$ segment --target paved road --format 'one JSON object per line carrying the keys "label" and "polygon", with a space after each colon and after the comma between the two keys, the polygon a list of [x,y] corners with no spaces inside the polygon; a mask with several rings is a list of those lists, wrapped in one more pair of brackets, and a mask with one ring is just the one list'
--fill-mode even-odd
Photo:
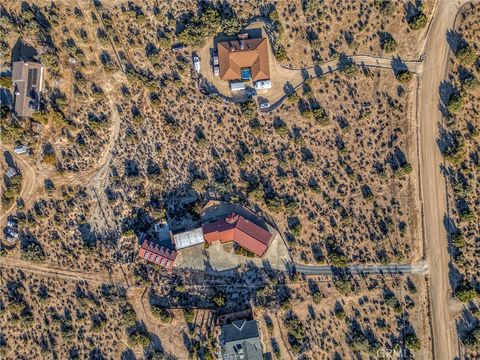
{"label": "paved road", "polygon": [[[400,264],[378,265],[354,265],[346,267],[352,275],[381,274],[417,274],[424,275],[428,273],[428,264],[424,261],[412,264]],[[299,273],[309,275],[333,275],[332,267],[328,265],[320,266],[314,266],[299,264],[295,264],[296,271]]]}
{"label": "paved road", "polygon": [[423,224],[427,258],[429,263],[430,271],[430,290],[431,318],[433,333],[433,351],[435,359],[453,359],[458,358],[458,340],[453,318],[449,313],[449,302],[451,291],[449,284],[449,258],[447,236],[444,224],[444,219],[447,213],[446,185],[445,180],[440,170],[443,163],[443,158],[437,145],[437,140],[439,136],[439,126],[442,121],[442,116],[439,110],[439,88],[441,81],[446,78],[449,58],[449,49],[446,35],[448,30],[453,27],[454,20],[461,4],[456,1],[438,0],[438,7],[435,15],[426,41],[424,70],[420,83],[417,113],[419,129],[419,163],[420,167],[421,195],[423,202]]}

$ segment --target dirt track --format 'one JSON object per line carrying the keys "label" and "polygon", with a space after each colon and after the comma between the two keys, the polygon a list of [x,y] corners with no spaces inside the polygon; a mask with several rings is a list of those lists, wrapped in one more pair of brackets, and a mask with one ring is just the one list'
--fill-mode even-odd
{"label": "dirt track", "polygon": [[446,78],[449,58],[449,48],[447,42],[447,31],[453,27],[455,17],[462,3],[467,1],[451,1],[439,0],[437,10],[428,35],[425,47],[425,61],[419,94],[417,111],[419,131],[419,139],[421,192],[424,214],[423,220],[426,251],[430,269],[430,288],[431,320],[433,332],[433,353],[435,359],[453,359],[458,358],[458,339],[453,318],[449,312],[449,302],[451,302],[451,291],[449,283],[449,257],[447,235],[445,230],[444,221],[447,214],[446,184],[440,169],[443,163],[443,158],[438,146],[439,128],[442,123],[442,116],[439,110],[439,88],[441,81]]}
{"label": "dirt track", "polygon": [[[34,193],[37,179],[35,170],[28,162],[26,159],[27,155],[19,155],[12,151],[13,150],[4,146],[0,146],[1,153],[7,152],[11,155],[22,176],[22,187],[19,196],[26,203],[28,202]],[[8,215],[17,207],[15,203],[8,209],[2,209],[0,216],[0,224],[4,222]]]}

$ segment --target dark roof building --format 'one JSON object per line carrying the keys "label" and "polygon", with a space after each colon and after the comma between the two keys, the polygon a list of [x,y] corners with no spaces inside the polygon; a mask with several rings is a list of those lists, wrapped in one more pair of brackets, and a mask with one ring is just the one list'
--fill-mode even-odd
{"label": "dark roof building", "polygon": [[203,224],[202,227],[205,240],[209,245],[215,241],[220,241],[221,243],[234,242],[258,256],[262,256],[265,252],[270,244],[272,238],[272,234],[258,225],[237,214],[233,213],[224,218],[221,218],[209,223]]}
{"label": "dark roof building", "polygon": [[225,325],[222,328],[221,341],[222,339],[222,352],[223,360],[263,360],[262,348],[256,321],[252,320],[237,320]]}
{"label": "dark roof building", "polygon": [[139,256],[147,260],[163,267],[169,270],[171,270],[174,264],[177,255],[176,251],[147,240],[145,240],[142,244],[139,252]]}
{"label": "dark roof building", "polygon": [[251,80],[255,81],[262,80],[266,80],[270,78],[268,51],[268,44],[266,38],[256,38],[252,39],[241,39],[225,41],[218,43],[219,75],[221,79],[226,81],[235,80]]}
{"label": "dark roof building", "polygon": [[14,106],[14,111],[17,116],[22,117],[31,117],[35,111],[38,111],[40,106],[40,100],[43,84],[43,67],[39,62],[19,60],[12,63],[12,75]]}

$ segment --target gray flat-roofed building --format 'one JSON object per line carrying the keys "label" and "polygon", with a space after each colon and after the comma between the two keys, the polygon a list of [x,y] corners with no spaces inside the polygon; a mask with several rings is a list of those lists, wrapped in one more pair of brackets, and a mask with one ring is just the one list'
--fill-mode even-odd
{"label": "gray flat-roofed building", "polygon": [[221,337],[222,337],[222,352],[223,360],[263,360],[263,354],[257,324],[255,320],[237,320],[229,324],[223,325]]}
{"label": "gray flat-roofed building", "polygon": [[173,239],[177,250],[179,250],[204,243],[205,241],[203,234],[202,227],[183,232],[173,235]]}
{"label": "gray flat-roofed building", "polygon": [[40,106],[40,100],[43,84],[43,66],[37,62],[20,60],[13,62],[12,67],[13,98],[14,104],[14,111],[17,116],[24,117],[31,117],[35,111],[38,111]]}

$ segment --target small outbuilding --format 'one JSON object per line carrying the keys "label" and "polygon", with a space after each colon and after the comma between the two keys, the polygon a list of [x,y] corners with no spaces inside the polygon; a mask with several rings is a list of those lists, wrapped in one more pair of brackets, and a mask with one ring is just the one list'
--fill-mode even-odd
{"label": "small outbuilding", "polygon": [[256,90],[262,90],[271,89],[272,87],[272,85],[271,80],[263,80],[255,82],[254,86]]}
{"label": "small outbuilding", "polygon": [[172,235],[173,236],[173,241],[177,250],[179,250],[204,243],[205,241],[203,234],[202,227]]}
{"label": "small outbuilding", "polygon": [[230,88],[232,92],[240,91],[245,90],[245,83],[243,82],[231,82],[230,84]]}

